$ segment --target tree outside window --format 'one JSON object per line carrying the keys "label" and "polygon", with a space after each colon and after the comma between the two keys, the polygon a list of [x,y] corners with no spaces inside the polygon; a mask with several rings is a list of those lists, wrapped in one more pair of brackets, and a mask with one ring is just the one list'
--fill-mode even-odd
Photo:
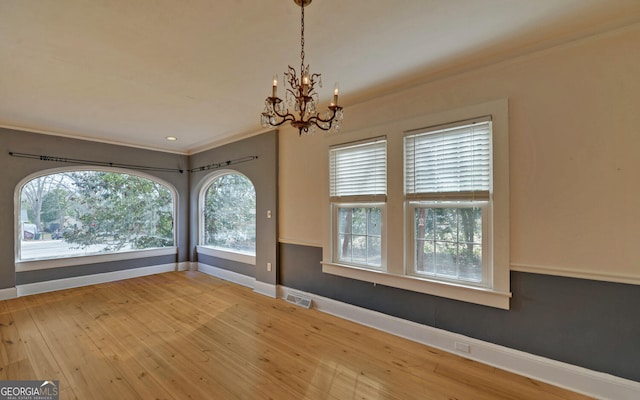
{"label": "tree outside window", "polygon": [[236,173],[228,173],[216,177],[206,189],[204,197],[204,224],[202,244],[229,251],[255,255],[256,249],[256,196],[254,187],[251,181],[243,175]]}
{"label": "tree outside window", "polygon": [[174,197],[171,190],[159,182],[136,175],[112,171],[79,170],[46,175],[31,180],[22,187],[20,192],[21,206],[20,231],[22,260],[75,256],[174,246]]}
{"label": "tree outside window", "polygon": [[419,274],[439,276],[445,278],[466,280],[478,282],[482,281],[482,209],[475,207],[416,207],[414,212],[415,240],[415,271]]}
{"label": "tree outside window", "polygon": [[364,265],[372,267],[381,267],[382,243],[382,217],[381,209],[376,207],[338,207],[338,260],[360,265]]}

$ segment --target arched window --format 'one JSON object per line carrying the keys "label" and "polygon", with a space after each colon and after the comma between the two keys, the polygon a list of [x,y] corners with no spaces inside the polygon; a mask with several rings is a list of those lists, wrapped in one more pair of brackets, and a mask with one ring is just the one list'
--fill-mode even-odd
{"label": "arched window", "polygon": [[230,171],[222,171],[212,176],[202,187],[200,198],[201,221],[200,238],[200,246],[213,250],[212,255],[252,264],[255,264],[256,244],[256,196],[255,189],[251,181],[245,176],[239,173]]}
{"label": "arched window", "polygon": [[174,246],[175,191],[168,186],[150,177],[113,170],[82,170],[74,169],[55,172],[26,180],[19,188],[18,198],[20,213],[17,223],[18,249],[17,261],[41,260],[104,254],[170,247]]}

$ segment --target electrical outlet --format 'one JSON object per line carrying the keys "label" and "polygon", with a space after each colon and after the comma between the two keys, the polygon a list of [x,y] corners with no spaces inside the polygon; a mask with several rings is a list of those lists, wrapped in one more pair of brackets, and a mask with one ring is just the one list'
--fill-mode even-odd
{"label": "electrical outlet", "polygon": [[272,265],[269,261],[267,264],[267,270],[269,273],[272,269]]}
{"label": "electrical outlet", "polygon": [[470,346],[468,343],[458,342],[454,342],[455,350],[465,353],[470,353]]}

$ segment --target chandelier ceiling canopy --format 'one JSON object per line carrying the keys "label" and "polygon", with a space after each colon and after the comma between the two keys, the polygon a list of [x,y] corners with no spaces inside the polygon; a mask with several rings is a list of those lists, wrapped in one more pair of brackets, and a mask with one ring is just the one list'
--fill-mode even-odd
{"label": "chandelier ceiling canopy", "polygon": [[334,88],[333,99],[325,112],[321,113],[318,109],[318,96],[315,86],[322,87],[321,73],[311,73],[309,64],[305,65],[304,36],[304,13],[305,7],[311,4],[312,0],[293,0],[301,9],[301,63],[298,77],[295,69],[289,65],[288,71],[284,72],[285,100],[279,98],[277,92],[279,83],[277,74],[273,75],[272,93],[265,101],[265,108],[261,115],[261,123],[263,127],[277,127],[290,120],[292,126],[298,129],[300,134],[313,134],[317,128],[326,131],[339,132],[341,123],[343,119],[343,110],[338,104],[339,88],[337,82]]}

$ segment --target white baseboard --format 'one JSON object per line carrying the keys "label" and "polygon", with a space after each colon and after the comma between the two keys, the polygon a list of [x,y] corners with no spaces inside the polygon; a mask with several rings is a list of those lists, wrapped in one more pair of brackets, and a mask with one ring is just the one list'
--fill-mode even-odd
{"label": "white baseboard", "polygon": [[17,285],[17,296],[22,296],[48,292],[84,286],[109,282],[143,276],[179,270],[180,266],[176,263],[175,263],[129,269],[118,271],[61,279],[21,285]]}
{"label": "white baseboard", "polygon": [[256,280],[255,278],[217,267],[202,263],[197,263],[197,270],[206,274],[234,283],[251,288],[256,292],[269,297],[276,298],[277,296],[277,287],[276,285],[263,282]]}
{"label": "white baseboard", "polygon": [[[508,371],[600,399],[633,400],[640,399],[640,383],[535,355],[428,326],[348,304],[320,296],[278,285],[278,297],[286,297],[289,293],[312,299],[314,308],[327,313],[423,344]],[[469,352],[456,351],[456,343],[462,344],[462,348],[468,347]]]}
{"label": "white baseboard", "polygon": [[17,297],[17,290],[14,286],[13,288],[0,289],[0,301],[15,298]]}
{"label": "white baseboard", "polygon": [[254,284],[254,291],[263,295],[268,296],[273,298],[277,298],[277,287],[276,285],[263,282],[256,280]]}
{"label": "white baseboard", "polygon": [[194,269],[196,268],[195,263],[190,262],[186,261],[188,262],[181,262],[177,264],[176,272],[177,271],[184,271],[191,270],[193,267]]}

